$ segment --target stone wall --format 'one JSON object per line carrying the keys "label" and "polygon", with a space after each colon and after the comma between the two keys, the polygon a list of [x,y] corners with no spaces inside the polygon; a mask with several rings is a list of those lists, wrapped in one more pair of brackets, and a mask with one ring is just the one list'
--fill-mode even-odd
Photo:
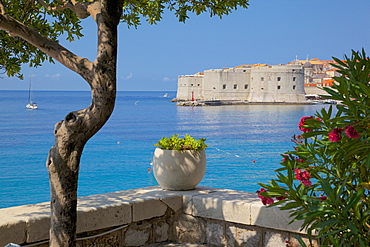
{"label": "stone wall", "polygon": [[191,100],[193,94],[195,99],[206,100],[233,100],[253,102],[293,102],[298,103],[305,102],[304,75],[304,68],[300,65],[266,65],[257,67],[245,66],[240,66],[233,68],[215,69],[205,70],[202,75],[198,74],[178,77],[178,87],[176,100]]}
{"label": "stone wall", "polygon": [[[305,234],[299,230],[300,222],[288,225],[289,220],[287,212],[281,211],[277,208],[266,208],[254,193],[204,187],[198,187],[194,190],[188,191],[165,191],[156,186],[152,187],[89,196],[79,198],[78,207],[78,221],[77,225],[78,237],[78,246],[84,247],[93,246],[148,246],[163,242],[194,243],[201,243],[210,246],[251,246],[255,247],[276,246],[286,246],[286,241],[292,242],[292,246],[299,246],[293,236]],[[30,246],[48,246],[49,217],[49,203],[36,204],[0,209],[0,247],[4,246],[9,242]]]}
{"label": "stone wall", "polygon": [[195,74],[197,75],[185,76],[178,76],[178,87],[177,94],[176,98],[186,100],[191,100],[193,96],[195,98],[194,99],[198,100],[203,99],[203,83],[204,75]]}

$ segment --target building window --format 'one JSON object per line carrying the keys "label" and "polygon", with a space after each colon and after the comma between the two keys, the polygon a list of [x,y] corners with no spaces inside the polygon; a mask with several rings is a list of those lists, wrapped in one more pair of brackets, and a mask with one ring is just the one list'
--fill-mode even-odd
{"label": "building window", "polygon": [[296,89],[296,85],[293,85],[293,90],[295,90]]}
{"label": "building window", "polygon": [[261,90],[264,90],[264,88],[261,88]]}
{"label": "building window", "polygon": [[281,77],[277,77],[277,81],[281,81]]}
{"label": "building window", "polygon": [[197,85],[200,86],[200,84]]}
{"label": "building window", "polygon": [[223,89],[226,89],[226,84],[223,84]]}
{"label": "building window", "polygon": [[243,70],[243,72],[246,72],[246,70]]}
{"label": "building window", "polygon": [[233,88],[234,86],[234,89],[237,89],[237,84],[234,84]]}
{"label": "building window", "polygon": [[217,87],[213,87],[214,91],[216,88]]}
{"label": "building window", "polygon": [[281,86],[279,85],[278,84],[277,89],[280,90]]}
{"label": "building window", "polygon": [[296,77],[293,77],[293,81],[296,81]]}
{"label": "building window", "polygon": [[193,86],[193,84],[190,85]]}
{"label": "building window", "polygon": [[245,84],[244,87],[244,89],[248,89],[248,84]]}
{"label": "building window", "polygon": [[261,77],[261,81],[264,81],[264,77]]}

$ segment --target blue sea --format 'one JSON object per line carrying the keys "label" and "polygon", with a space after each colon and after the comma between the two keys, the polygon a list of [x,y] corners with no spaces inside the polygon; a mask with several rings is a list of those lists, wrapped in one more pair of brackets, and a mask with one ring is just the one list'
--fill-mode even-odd
{"label": "blue sea", "polygon": [[[274,170],[279,167],[280,154],[292,149],[291,136],[301,133],[296,126],[302,116],[310,116],[326,105],[250,105],[195,107],[181,107],[169,101],[176,96],[176,92],[118,92],[115,110],[107,123],[86,145],[81,162],[78,195],[83,196],[157,185],[150,168],[151,159],[155,148],[153,144],[164,136],[169,136],[176,133],[182,135],[186,134],[207,139],[207,169],[206,174],[200,185],[254,192],[259,188],[257,182],[267,182],[274,177]],[[91,99],[90,92],[37,91],[33,93],[33,99],[39,104],[39,110],[26,110],[28,91],[0,91],[0,208],[49,201],[49,186],[47,169],[45,164],[48,152],[54,141],[53,130],[55,123],[63,119],[68,112],[88,107]],[[163,97],[164,93],[169,93],[171,97]]]}

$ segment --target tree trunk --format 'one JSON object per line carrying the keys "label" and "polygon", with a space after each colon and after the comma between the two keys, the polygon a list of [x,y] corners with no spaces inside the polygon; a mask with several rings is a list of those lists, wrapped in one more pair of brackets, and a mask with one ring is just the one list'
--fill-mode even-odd
{"label": "tree trunk", "polygon": [[50,246],[76,246],[77,198],[77,194],[78,174],[82,152],[86,143],[108,120],[114,108],[116,96],[116,67],[117,45],[117,27],[119,23],[119,19],[122,9],[119,4],[120,0],[101,1],[100,12],[96,16],[96,20],[98,27],[98,54],[97,59],[93,62],[91,71],[87,76],[85,69],[83,77],[87,80],[91,87],[92,97],[92,104],[87,108],[82,110],[69,113],[64,120],[56,124],[54,132],[55,138],[54,146],[50,149],[47,161],[47,166],[49,174],[51,190],[51,213]]}
{"label": "tree trunk", "polygon": [[[94,89],[92,104],[89,108],[79,111],[69,113],[64,120],[56,124],[54,132],[55,138],[55,145],[50,149],[47,161],[47,166],[49,174],[51,198],[51,217],[50,240],[50,246],[75,246],[76,236],[77,208],[77,193],[78,175],[81,156],[86,143],[106,122],[113,111],[116,94],[115,87],[109,87]],[[115,84],[115,75],[110,81],[111,86]],[[96,72],[97,76],[103,72]]]}

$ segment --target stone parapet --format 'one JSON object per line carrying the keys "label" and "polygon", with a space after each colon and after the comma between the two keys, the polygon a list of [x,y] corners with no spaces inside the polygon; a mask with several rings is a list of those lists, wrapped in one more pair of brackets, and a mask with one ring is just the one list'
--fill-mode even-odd
{"label": "stone parapet", "polygon": [[[147,246],[163,242],[175,242],[198,243],[206,244],[210,246],[251,246],[255,247],[270,246],[285,246],[285,241],[289,241],[295,244],[294,236],[298,234],[303,236],[304,232],[299,231],[300,222],[289,225],[288,213],[277,208],[266,208],[254,193],[204,187],[198,187],[194,190],[188,191],[164,191],[159,186],[150,187],[89,196],[79,198],[77,230],[78,234],[78,246],[96,246],[100,244],[104,246]],[[50,223],[49,203],[36,204],[0,209],[0,247],[12,242],[17,244],[37,246],[47,246]]]}

